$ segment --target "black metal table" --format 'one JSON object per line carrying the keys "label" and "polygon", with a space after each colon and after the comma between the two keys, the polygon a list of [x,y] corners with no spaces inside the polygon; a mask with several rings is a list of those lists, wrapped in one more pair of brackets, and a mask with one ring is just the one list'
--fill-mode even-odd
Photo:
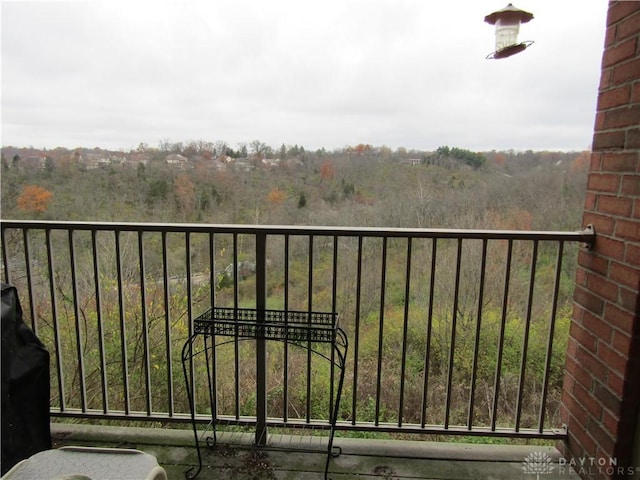
{"label": "black metal table", "polygon": [[[198,457],[198,465],[189,469],[185,474],[186,478],[192,479],[198,475],[202,468],[202,458],[196,420],[194,374],[192,362],[197,355],[204,354],[206,361],[211,417],[212,435],[206,439],[207,446],[213,446],[217,443],[216,428],[217,423],[216,392],[211,377],[213,352],[217,346],[236,340],[280,341],[306,349],[331,362],[339,371],[338,385],[329,420],[329,435],[324,475],[327,479],[331,457],[339,455],[340,449],[333,446],[333,442],[344,378],[348,343],[346,335],[338,325],[338,314],[334,312],[317,312],[217,307],[213,307],[194,320],[193,333],[185,343],[182,352],[182,360],[193,429]],[[204,339],[204,347],[197,350],[195,343],[200,336]],[[327,354],[318,347],[323,344],[331,346],[331,355]]]}

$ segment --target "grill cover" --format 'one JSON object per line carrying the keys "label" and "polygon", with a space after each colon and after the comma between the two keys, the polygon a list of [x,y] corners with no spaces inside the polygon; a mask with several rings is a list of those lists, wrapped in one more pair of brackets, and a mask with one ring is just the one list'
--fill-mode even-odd
{"label": "grill cover", "polygon": [[49,419],[50,384],[49,373],[49,353],[34,333],[23,321],[21,308],[16,288],[5,283],[1,283],[1,401],[2,422],[1,427],[1,468],[2,474],[6,473],[12,466],[35,453],[51,448],[51,441]]}

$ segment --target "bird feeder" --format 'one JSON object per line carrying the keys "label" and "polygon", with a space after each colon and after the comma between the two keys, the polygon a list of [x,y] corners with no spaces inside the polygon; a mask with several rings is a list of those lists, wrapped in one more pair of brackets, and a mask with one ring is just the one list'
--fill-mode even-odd
{"label": "bird feeder", "polygon": [[502,9],[485,16],[484,21],[495,26],[495,51],[487,56],[488,59],[499,59],[508,57],[521,52],[533,43],[533,41],[518,42],[517,37],[519,32],[520,24],[529,22],[533,18],[533,14],[519,9],[509,3],[506,7]]}

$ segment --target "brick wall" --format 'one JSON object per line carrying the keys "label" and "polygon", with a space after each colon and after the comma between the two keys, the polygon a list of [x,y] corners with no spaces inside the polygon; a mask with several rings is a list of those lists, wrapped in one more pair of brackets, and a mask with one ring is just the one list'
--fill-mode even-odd
{"label": "brick wall", "polygon": [[[640,1],[609,2],[605,41],[584,213],[584,224],[593,224],[598,236],[593,250],[580,252],[575,286],[573,319],[571,327],[563,396],[563,417],[568,429],[569,439],[564,447],[566,456],[578,459],[615,459],[619,467],[640,466],[637,438],[640,397],[640,293]],[[585,472],[583,478],[640,478],[630,474],[630,469],[592,468]]]}

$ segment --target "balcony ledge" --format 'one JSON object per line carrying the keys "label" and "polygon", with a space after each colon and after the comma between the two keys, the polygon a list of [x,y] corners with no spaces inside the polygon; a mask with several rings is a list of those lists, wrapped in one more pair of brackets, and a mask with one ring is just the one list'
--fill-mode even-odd
{"label": "balcony ledge", "polygon": [[[579,476],[561,461],[561,456],[556,448],[548,446],[492,445],[438,442],[336,438],[336,444],[342,448],[342,454],[331,462],[330,477],[336,479],[342,478],[367,477],[390,479],[457,479],[496,480],[520,478],[526,480],[536,478],[536,474],[524,471],[525,460],[529,455],[535,453],[551,460],[553,467],[550,472],[544,474],[545,480],[578,480]],[[197,478],[203,480],[218,478],[251,479],[304,479],[321,478],[326,454],[321,449],[298,451],[299,446],[307,445],[299,441],[300,437],[288,435],[273,435],[267,448],[251,447],[252,436],[248,434],[232,434],[219,433],[219,445],[212,449],[205,449],[203,470]],[[139,449],[156,456],[171,479],[182,479],[185,470],[197,462],[192,431],[167,428],[141,428],[62,423],[51,423],[51,432],[55,447],[66,445],[112,446]],[[233,446],[226,443],[226,436],[233,435]]]}

